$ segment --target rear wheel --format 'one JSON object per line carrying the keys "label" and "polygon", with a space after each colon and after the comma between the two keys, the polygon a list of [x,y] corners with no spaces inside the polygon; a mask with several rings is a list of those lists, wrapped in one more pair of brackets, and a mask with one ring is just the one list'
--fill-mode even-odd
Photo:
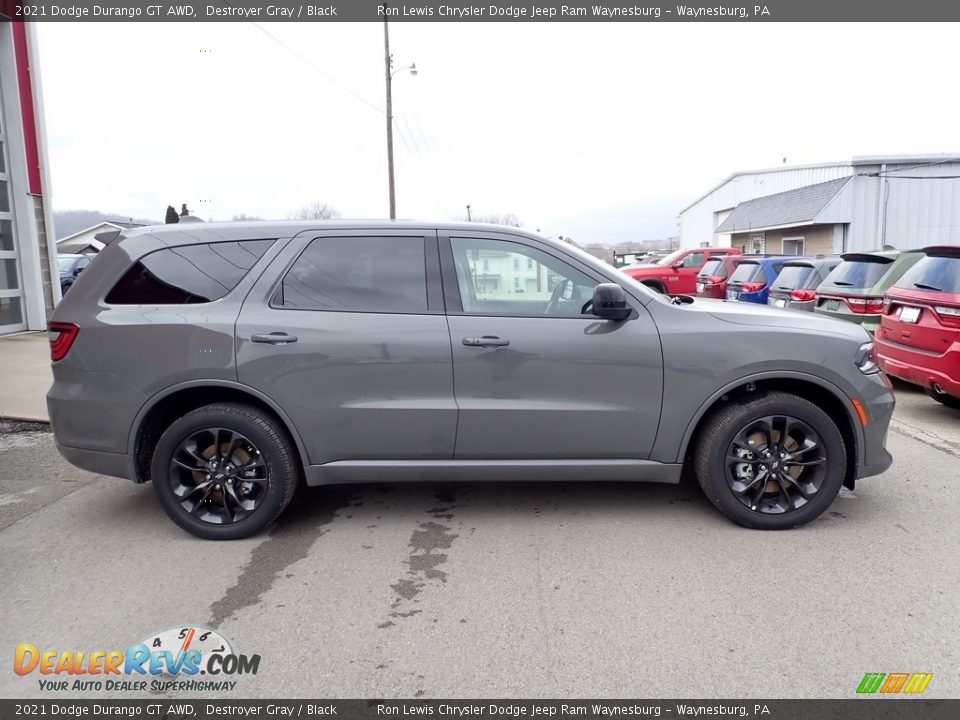
{"label": "rear wheel", "polygon": [[164,510],[173,521],[192,534],[205,539],[238,539],[256,534],[276,519],[291,501],[299,480],[300,471],[295,450],[285,432],[273,418],[252,407],[235,404],[216,404],[199,408],[174,421],[159,439],[154,452],[151,477],[153,486]]}
{"label": "rear wheel", "polygon": [[955,409],[960,409],[960,398],[947,394],[938,393],[932,389],[928,388],[925,390],[929,396],[938,402],[948,407]]}
{"label": "rear wheel", "polygon": [[695,451],[695,468],[698,481],[709,500],[725,515],[742,526],[759,529],[787,529],[806,524],[820,515],[834,500],[842,484],[846,467],[846,447],[839,429],[825,412],[809,401],[787,393],[772,392],[729,404],[708,420]]}

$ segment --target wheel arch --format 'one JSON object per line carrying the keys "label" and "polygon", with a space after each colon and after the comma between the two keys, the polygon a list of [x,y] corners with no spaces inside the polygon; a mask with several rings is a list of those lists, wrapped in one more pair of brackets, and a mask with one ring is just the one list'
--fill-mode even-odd
{"label": "wheel arch", "polygon": [[273,417],[293,441],[301,466],[306,468],[309,456],[301,438],[290,418],[269,398],[262,393],[248,386],[228,381],[212,380],[181,383],[155,394],[140,410],[133,421],[128,439],[128,455],[131,461],[130,477],[138,484],[150,481],[150,466],[152,450],[163,431],[177,418],[194,409],[217,402],[232,402],[246,404],[259,408]]}
{"label": "wheel arch", "polygon": [[685,465],[689,462],[699,436],[706,428],[713,413],[731,401],[746,395],[767,391],[786,392],[812,401],[824,410],[837,425],[848,451],[843,485],[853,490],[864,441],[863,432],[850,399],[840,388],[821,378],[803,373],[795,373],[761,374],[734,381],[718,390],[700,407],[684,433],[678,458]]}
{"label": "wheel arch", "polygon": [[637,280],[642,284],[661,294],[667,294],[667,288],[663,281],[653,278],[647,279]]}

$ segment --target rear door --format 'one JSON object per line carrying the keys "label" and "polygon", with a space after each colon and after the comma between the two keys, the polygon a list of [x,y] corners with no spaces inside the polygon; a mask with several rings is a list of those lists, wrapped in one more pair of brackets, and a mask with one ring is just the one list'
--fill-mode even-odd
{"label": "rear door", "polygon": [[270,396],[294,422],[306,446],[310,464],[347,460],[451,459],[458,415],[453,397],[450,339],[442,303],[436,235],[435,231],[381,230],[315,231],[295,237],[262,276],[245,301],[236,326],[238,379]]}
{"label": "rear door", "polygon": [[598,319],[585,306],[598,282],[610,282],[588,266],[550,246],[525,237],[497,233],[458,231],[451,237],[441,236],[444,286],[453,351],[455,395],[460,412],[455,459],[647,459],[657,433],[662,397],[662,360],[659,335],[645,307],[636,302],[633,318],[619,323]]}

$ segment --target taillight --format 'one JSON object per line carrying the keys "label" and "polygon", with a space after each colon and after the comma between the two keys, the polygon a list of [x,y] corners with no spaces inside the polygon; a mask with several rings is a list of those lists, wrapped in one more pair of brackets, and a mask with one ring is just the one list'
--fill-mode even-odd
{"label": "taillight", "polygon": [[802,302],[810,301],[814,300],[816,296],[816,292],[812,290],[795,289],[790,292],[790,296],[792,300]]}
{"label": "taillight", "polygon": [[952,327],[960,327],[960,308],[948,306],[935,306],[934,309],[943,324]]}
{"label": "taillight", "polygon": [[765,287],[766,283],[762,282],[744,282],[741,287],[742,291],[749,293],[756,292],[761,290]]}
{"label": "taillight", "polygon": [[714,285],[723,283],[726,278],[722,276],[713,275],[705,277],[704,281],[707,284]]}
{"label": "taillight", "polygon": [[843,297],[850,308],[852,312],[859,314],[882,314],[884,311],[884,298],[881,296],[868,296],[864,297]]}
{"label": "taillight", "polygon": [[49,338],[51,355],[51,360],[54,362],[61,360],[66,356],[78,334],[79,328],[76,324],[69,323],[50,322],[48,327],[50,334]]}

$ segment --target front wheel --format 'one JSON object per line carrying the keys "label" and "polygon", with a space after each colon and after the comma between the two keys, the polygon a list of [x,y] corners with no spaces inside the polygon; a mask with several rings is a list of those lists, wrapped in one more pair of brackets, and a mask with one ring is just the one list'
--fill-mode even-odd
{"label": "front wheel", "polygon": [[819,516],[835,499],[843,482],[847,460],[845,443],[836,425],[821,408],[802,398],[783,392],[770,392],[757,396],[736,400],[709,419],[696,447],[694,459],[697,478],[707,498],[725,515],[742,526],[758,529],[786,529],[804,525]]}
{"label": "front wheel", "polygon": [[165,512],[180,527],[201,538],[226,540],[243,538],[256,534],[276,519],[291,501],[301,475],[295,451],[286,433],[273,418],[252,407],[235,404],[214,404],[193,410],[172,423],[159,439],[154,452],[151,470],[152,484]]}

